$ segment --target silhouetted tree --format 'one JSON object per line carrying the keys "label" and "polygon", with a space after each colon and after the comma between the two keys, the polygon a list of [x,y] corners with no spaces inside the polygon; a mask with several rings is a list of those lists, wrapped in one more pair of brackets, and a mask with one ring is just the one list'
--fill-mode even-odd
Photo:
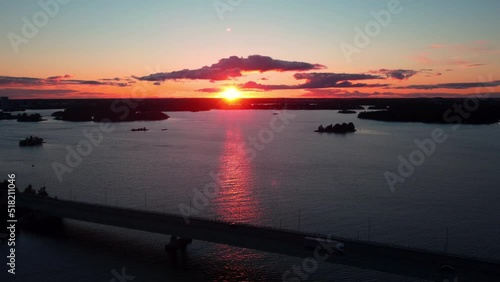
{"label": "silhouetted tree", "polygon": [[38,196],[47,197],[48,197],[48,193],[46,191],[46,187],[44,186],[40,188],[37,193]]}
{"label": "silhouetted tree", "polygon": [[33,188],[31,184],[29,185],[24,189],[23,193],[29,194],[33,194],[33,195],[35,194],[35,190]]}

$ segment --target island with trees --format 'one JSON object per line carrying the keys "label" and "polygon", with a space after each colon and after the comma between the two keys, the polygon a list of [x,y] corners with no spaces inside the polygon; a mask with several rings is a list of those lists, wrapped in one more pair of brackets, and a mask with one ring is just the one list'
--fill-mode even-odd
{"label": "island with trees", "polygon": [[24,139],[19,141],[19,146],[23,147],[27,147],[38,146],[42,145],[44,142],[43,138],[40,138],[36,136],[31,136]]}
{"label": "island with trees", "polygon": [[13,114],[9,112],[0,112],[0,120],[16,120],[19,122],[38,122],[46,120],[44,119],[43,119],[41,115],[37,113],[31,114],[24,113],[22,114]]}
{"label": "island with trees", "polygon": [[353,123],[351,121],[350,123],[346,123],[338,124],[340,123],[334,124],[336,125],[331,124],[325,127],[322,126],[324,125],[320,125],[316,131],[315,129],[315,132],[322,133],[337,133],[339,134],[352,133],[357,131]]}
{"label": "island with trees", "polygon": [[57,120],[80,122],[92,121],[97,122],[118,122],[141,121],[157,121],[169,119],[171,117],[159,110],[153,109],[147,109],[143,108],[139,109],[134,109],[122,108],[122,110],[116,110],[104,107],[95,108],[83,106],[78,106],[74,107],[70,107],[63,111],[54,112],[52,115]]}
{"label": "island with trees", "polygon": [[17,117],[17,121],[20,122],[37,122],[44,121],[44,120],[41,115],[37,113],[32,114],[28,114],[24,113],[23,114],[19,114]]}

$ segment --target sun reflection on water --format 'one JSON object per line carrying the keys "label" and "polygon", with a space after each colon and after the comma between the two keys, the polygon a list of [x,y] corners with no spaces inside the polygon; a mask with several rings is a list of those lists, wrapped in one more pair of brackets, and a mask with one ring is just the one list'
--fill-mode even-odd
{"label": "sun reflection on water", "polygon": [[[218,174],[220,174],[220,190],[214,202],[215,211],[217,218],[228,222],[249,223],[259,223],[262,215],[261,207],[253,189],[253,178],[252,167],[243,147],[245,141],[239,128],[227,129],[222,155],[219,160]],[[221,270],[218,274],[220,279],[224,279],[225,273],[229,268],[231,273],[239,273],[242,279],[246,279],[254,275],[252,269],[248,267],[248,262],[254,263],[263,259],[264,255],[255,251],[223,245],[215,245],[213,251],[215,256],[223,266]]]}
{"label": "sun reflection on water", "polygon": [[257,223],[261,217],[260,205],[253,190],[252,171],[252,167],[243,147],[245,141],[242,136],[239,128],[226,130],[226,137],[222,154],[219,161],[218,173],[220,176],[220,190],[214,204],[217,217],[229,222],[238,222]]}

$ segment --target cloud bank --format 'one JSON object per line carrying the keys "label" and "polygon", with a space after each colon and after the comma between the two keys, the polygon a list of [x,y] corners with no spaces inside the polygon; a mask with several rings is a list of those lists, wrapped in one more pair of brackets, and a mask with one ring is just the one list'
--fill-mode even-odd
{"label": "cloud bank", "polygon": [[486,82],[474,82],[452,83],[435,84],[421,85],[413,85],[397,87],[389,87],[392,89],[417,89],[421,90],[444,89],[467,89],[476,88],[491,87],[495,87],[500,86],[500,80],[496,80],[498,81]]}
{"label": "cloud bank", "polygon": [[20,77],[0,76],[0,86],[7,87],[19,87],[42,86],[72,85],[89,85],[110,86],[125,87],[130,85],[130,82],[120,82],[121,80],[112,79],[90,80],[82,80],[68,79],[72,77],[69,75],[65,75],[63,76],[52,76],[45,79],[40,78],[24,77]]}
{"label": "cloud bank", "polygon": [[135,77],[136,79],[146,81],[154,81],[179,80],[183,79],[188,80],[202,80],[219,81],[242,77],[244,72],[257,71],[261,73],[271,71],[283,72],[288,71],[304,71],[317,70],[327,68],[323,65],[292,61],[277,60],[267,56],[253,55],[246,58],[234,56],[222,59],[218,62],[209,66],[205,66],[201,68],[192,70],[186,69],[177,71],[156,73],[141,77]]}

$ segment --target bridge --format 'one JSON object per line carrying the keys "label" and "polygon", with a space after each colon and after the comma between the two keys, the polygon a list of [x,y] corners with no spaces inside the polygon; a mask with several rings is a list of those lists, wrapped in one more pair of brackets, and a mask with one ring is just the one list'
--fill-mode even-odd
{"label": "bridge", "polygon": [[[309,258],[319,255],[325,262],[401,275],[435,281],[500,281],[500,261],[494,261],[416,249],[407,248],[391,245],[311,233],[246,224],[234,223],[197,217],[191,217],[189,223],[180,215],[110,206],[42,197],[20,193],[16,195],[16,207],[45,215],[124,228],[144,231],[198,240],[303,258]],[[320,242],[332,240],[344,243],[344,252],[338,252]],[[305,237],[320,238],[317,249],[305,245]],[[283,280],[299,277],[290,272],[284,274]]]}

